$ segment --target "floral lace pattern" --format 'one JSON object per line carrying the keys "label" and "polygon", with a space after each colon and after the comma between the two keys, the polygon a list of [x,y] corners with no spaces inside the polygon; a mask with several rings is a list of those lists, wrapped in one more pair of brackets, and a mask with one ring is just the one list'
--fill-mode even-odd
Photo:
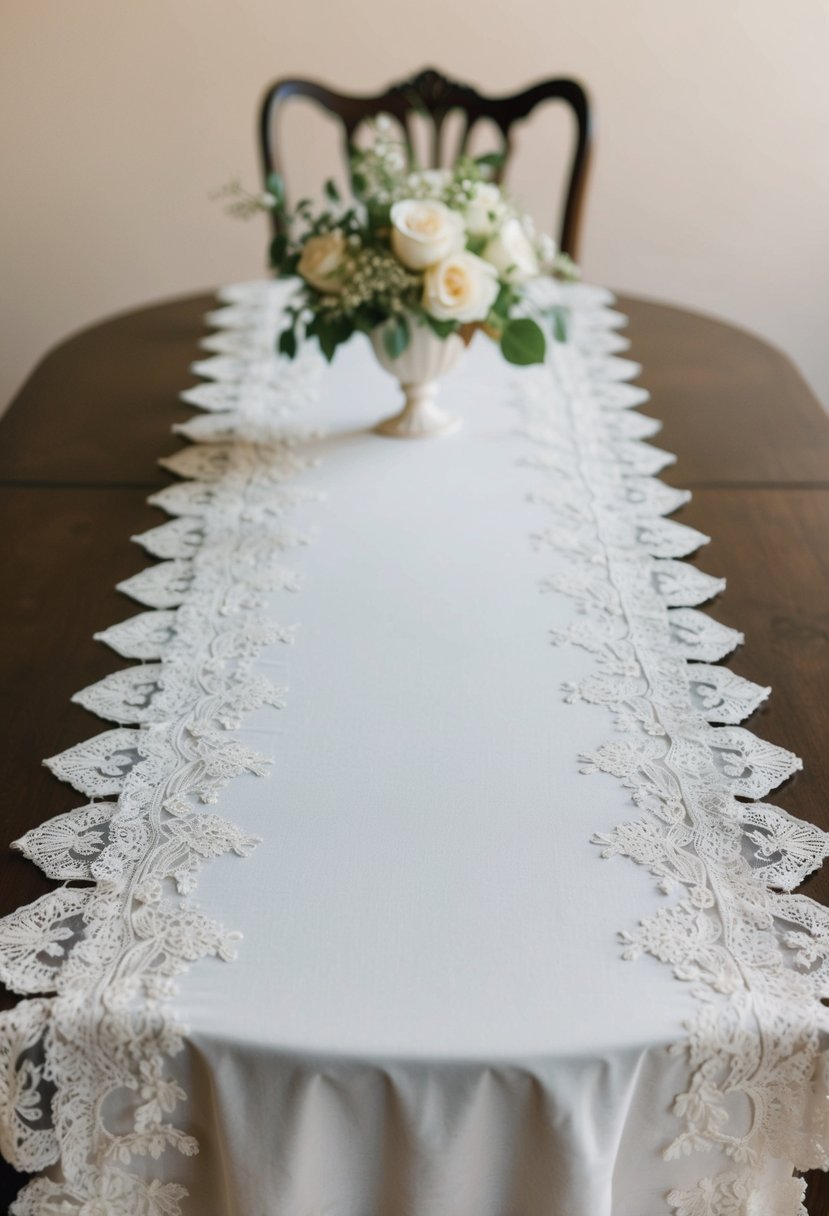
{"label": "floral lace pattern", "polygon": [[[288,554],[312,538],[290,524],[293,509],[314,496],[301,486],[316,433],[297,425],[294,413],[315,394],[318,361],[308,356],[289,364],[270,353],[284,303],[284,287],[263,283],[227,289],[195,371],[207,381],[181,395],[203,413],[175,429],[192,443],[161,463],[181,479],[150,497],[171,519],[135,539],[158,561],[119,586],[145,610],[95,636],[135,664],[77,693],[75,700],[113,726],[45,763],[89,801],[26,833],[16,845],[62,886],[0,922],[0,980],[25,999],[0,1018],[0,1152],[19,1169],[37,1174],[10,1209],[15,1216],[180,1216],[188,1191],[174,1181],[176,1153],[193,1155],[199,1146],[176,1122],[186,1096],[168,1065],[183,1046],[183,1031],[170,1006],[178,974],[202,956],[232,959],[238,938],[189,902],[200,868],[212,857],[247,854],[258,841],[210,810],[224,785],[237,775],[266,773],[269,762],[233,737],[248,712],[264,704],[279,710],[286,692],[253,670],[264,647],[293,644],[292,625],[273,619],[263,597],[298,591],[302,581]],[[523,373],[517,400],[538,524],[533,538],[546,569],[540,590],[574,600],[580,619],[550,641],[584,647],[595,659],[589,674],[564,688],[565,699],[607,706],[619,735],[583,760],[584,769],[621,779],[639,811],[596,842],[606,857],[626,855],[653,873],[666,900],[659,913],[622,933],[625,958],[647,953],[667,963],[700,999],[684,1044],[691,1082],[674,1104],[682,1131],[665,1150],[667,1158],[718,1149],[733,1159],[733,1169],[666,1197],[675,1216],[791,1216],[803,1213],[804,1185],[790,1170],[829,1166],[829,1059],[824,1049],[829,991],[829,911],[792,891],[829,853],[829,835],[761,800],[800,766],[799,759],[741,726],[770,692],[717,665],[743,638],[696,609],[724,589],[724,582],[682,561],[707,540],[701,533],[668,518],[691,497],[657,480],[673,457],[648,444],[659,424],[632,412],[648,395],[629,383],[638,367],[617,356],[626,346],[605,292],[569,287],[570,341],[556,346],[548,365]],[[782,1165],[769,1180],[767,1163]]]}
{"label": "floral lace pattern", "polygon": [[[640,815],[595,840],[606,858],[623,854],[649,869],[666,897],[665,907],[622,935],[625,959],[647,953],[671,965],[676,978],[691,984],[699,1002],[685,1045],[692,1080],[674,1104],[683,1131],[664,1151],[667,1159],[717,1148],[734,1160],[734,1170],[666,1197],[676,1216],[790,1216],[803,1213],[804,1184],[791,1169],[829,1168],[829,1091],[825,1037],[829,1022],[829,910],[791,891],[829,855],[829,835],[760,800],[802,766],[797,757],[739,727],[770,692],[714,664],[728,654],[743,638],[695,609],[725,585],[682,561],[708,538],[666,517],[690,497],[655,480],[672,457],[644,443],[659,425],[627,411],[647,398],[628,382],[640,369],[614,353],[624,348],[615,332],[621,319],[596,290],[574,288],[571,342],[557,346],[549,363],[524,377],[517,402],[524,434],[534,449],[524,462],[537,471],[539,487],[530,497],[546,516],[534,539],[545,553],[552,551],[552,568],[541,587],[574,598],[582,618],[552,637],[554,644],[573,643],[595,655],[595,669],[581,683],[565,685],[565,697],[607,706],[621,735],[583,759],[583,771],[607,773],[623,781]],[[762,1175],[771,1163],[780,1175],[771,1185]]]}
{"label": "floral lace pattern", "polygon": [[[293,507],[312,496],[293,482],[314,461],[308,454],[312,433],[298,426],[292,415],[314,393],[320,361],[303,357],[293,365],[271,354],[285,296],[283,285],[263,283],[230,288],[209,320],[221,330],[202,343],[213,355],[193,366],[208,382],[182,394],[206,413],[176,429],[194,443],[160,463],[183,479],[150,498],[173,518],[134,540],[159,561],[119,586],[147,610],[96,635],[120,655],[138,662],[79,692],[73,700],[116,726],[46,761],[52,772],[91,801],[26,833],[16,845],[62,886],[0,921],[0,979],[26,998],[0,1018],[0,1151],[17,1169],[32,1172],[60,1166],[26,1185],[10,1209],[17,1216],[178,1216],[187,1191],[179,1184],[146,1177],[174,1171],[159,1161],[166,1153],[197,1153],[196,1141],[175,1125],[176,1110],[186,1097],[167,1064],[183,1046],[182,1031],[169,1006],[176,976],[201,956],[233,957],[238,936],[209,919],[187,900],[202,864],[224,853],[247,854],[258,841],[199,805],[214,803],[225,783],[242,774],[265,774],[269,762],[233,737],[246,714],[263,704],[281,708],[285,691],[251,669],[264,647],[293,642],[293,629],[265,613],[265,593],[298,590],[301,581],[286,555],[310,539],[287,522]],[[108,1122],[107,1098],[118,1096],[118,1124]]]}

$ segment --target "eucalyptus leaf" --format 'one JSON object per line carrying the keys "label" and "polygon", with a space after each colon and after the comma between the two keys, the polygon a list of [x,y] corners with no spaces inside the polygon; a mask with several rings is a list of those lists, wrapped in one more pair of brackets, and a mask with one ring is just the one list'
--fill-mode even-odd
{"label": "eucalyptus leaf", "polygon": [[409,325],[405,316],[399,315],[392,315],[383,327],[382,336],[383,347],[390,358],[395,359],[399,357],[409,345],[410,337]]}
{"label": "eucalyptus leaf", "polygon": [[326,196],[333,202],[337,203],[341,201],[341,195],[334,179],[329,178],[325,183],[324,188]]}
{"label": "eucalyptus leaf", "polygon": [[507,322],[501,337],[501,350],[504,357],[508,362],[521,366],[545,362],[546,342],[543,332],[536,322],[528,318],[518,318]]}
{"label": "eucalyptus leaf", "polygon": [[273,196],[277,209],[284,209],[286,198],[284,182],[280,174],[272,171],[268,176],[266,182],[266,191]]}
{"label": "eucalyptus leaf", "polygon": [[568,310],[559,306],[552,308],[553,331],[555,339],[560,342],[566,342],[568,334]]}

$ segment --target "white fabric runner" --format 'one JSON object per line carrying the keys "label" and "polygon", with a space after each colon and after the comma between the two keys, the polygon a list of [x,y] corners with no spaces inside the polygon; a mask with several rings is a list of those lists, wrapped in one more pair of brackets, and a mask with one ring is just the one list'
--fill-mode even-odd
{"label": "white fabric runner", "polygon": [[[706,539],[666,517],[688,498],[654,479],[670,458],[644,442],[657,426],[628,408],[641,402],[605,292],[568,287],[572,337],[543,369],[509,369],[482,336],[442,387],[443,402],[465,417],[459,435],[433,443],[380,440],[369,427],[394,406],[395,387],[356,340],[324,371],[311,356],[289,366],[270,355],[286,286],[256,283],[228,290],[199,373],[214,381],[184,395],[206,412],[181,429],[195,444],[164,463],[185,478],[154,499],[177,518],[139,539],[161,562],[122,588],[153,611],[101,635],[119,652],[145,662],[80,693],[78,700],[119,726],[49,763],[96,802],[28,834],[21,846],[55,878],[97,880],[97,888],[70,886],[0,924],[0,974],[16,991],[59,995],[25,1002],[1,1023],[0,1148],[22,1168],[41,1169],[59,1158],[68,1183],[35,1180],[13,1211],[238,1216],[658,1216],[795,1216],[803,1190],[790,1169],[825,1163],[826,1097],[819,1052],[829,926],[823,908],[768,888],[791,888],[829,852],[826,835],[750,798],[762,798],[800,762],[736,726],[768,692],[714,665],[740,638],[693,608],[722,589],[722,582],[680,561]],[[235,963],[204,961],[185,974],[166,1014],[168,980],[200,956],[233,954]],[[203,860],[196,910],[183,910],[172,886],[186,894]],[[603,863],[601,853],[630,855],[646,868]],[[216,819],[199,810],[195,796],[219,801]],[[649,954],[634,966],[620,962],[619,929],[628,955]]]}

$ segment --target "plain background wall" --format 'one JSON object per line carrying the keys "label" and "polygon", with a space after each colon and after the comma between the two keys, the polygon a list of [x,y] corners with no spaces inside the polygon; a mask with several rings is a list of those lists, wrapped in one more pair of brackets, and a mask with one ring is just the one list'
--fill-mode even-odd
{"label": "plain background wall", "polygon": [[[575,74],[591,89],[598,120],[598,143],[581,253],[585,278],[724,316],[759,332],[790,353],[824,400],[829,402],[829,346],[823,329],[829,310],[829,3],[819,0],[526,0],[422,0],[416,5],[362,0],[2,0],[0,51],[3,271],[0,335],[0,406],[51,343],[113,310],[262,273],[265,225],[233,223],[208,196],[234,175],[258,190],[253,116],[264,84],[283,74],[315,75],[353,91],[371,91],[428,63],[494,92],[507,92],[545,75]],[[566,121],[549,116],[523,140],[515,183],[524,202],[545,222],[567,131]],[[335,148],[330,127],[292,118],[285,130],[302,189],[327,174]]]}

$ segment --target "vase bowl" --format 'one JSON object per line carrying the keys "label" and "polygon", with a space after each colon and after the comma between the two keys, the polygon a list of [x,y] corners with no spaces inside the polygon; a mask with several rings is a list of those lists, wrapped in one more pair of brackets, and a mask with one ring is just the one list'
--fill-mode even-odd
{"label": "vase bowl", "polygon": [[382,327],[378,327],[369,335],[375,355],[381,366],[398,380],[404,393],[404,406],[398,413],[380,422],[375,428],[376,433],[394,438],[426,438],[450,434],[460,426],[460,419],[443,409],[435,402],[439,378],[454,368],[466,347],[464,341],[456,332],[440,339],[426,324],[418,324],[412,317],[409,322],[410,340],[405,350],[395,358],[386,351],[382,338]]}

